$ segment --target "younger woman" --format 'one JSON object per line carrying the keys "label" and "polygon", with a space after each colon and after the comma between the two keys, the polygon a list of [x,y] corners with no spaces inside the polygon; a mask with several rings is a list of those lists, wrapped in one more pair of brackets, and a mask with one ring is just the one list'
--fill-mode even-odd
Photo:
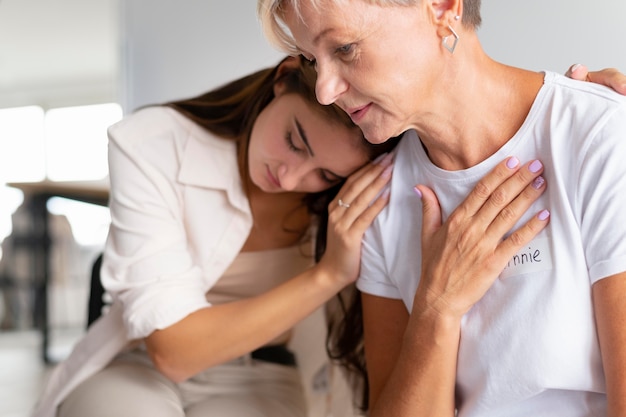
{"label": "younger woman", "polygon": [[[363,232],[387,201],[387,194],[380,192],[390,177],[391,157],[366,164],[391,146],[368,146],[359,129],[335,106],[318,106],[314,94],[314,69],[290,57],[276,67],[252,74],[197,98],[142,109],[110,128],[111,229],[103,256],[102,281],[115,300],[107,314],[93,324],[68,359],[53,372],[35,416],[164,416],[229,415],[306,416],[302,388],[293,356],[286,348],[291,328],[353,280],[358,274],[360,240]],[[311,234],[344,180],[361,167],[343,188],[341,205],[331,204],[329,250],[322,258],[323,247],[318,248],[319,262],[314,266]]]}

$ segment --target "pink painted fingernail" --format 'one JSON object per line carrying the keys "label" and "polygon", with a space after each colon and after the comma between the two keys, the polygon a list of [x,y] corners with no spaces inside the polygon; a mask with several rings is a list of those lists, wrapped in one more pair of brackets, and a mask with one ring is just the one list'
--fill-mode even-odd
{"label": "pink painted fingernail", "polygon": [[393,170],[393,165],[389,165],[381,172],[380,177],[383,178],[387,179],[391,177]]}
{"label": "pink painted fingernail", "polygon": [[414,187],[414,190],[417,196],[421,199],[422,197],[422,192],[416,187]]}
{"label": "pink painted fingernail", "polygon": [[382,166],[388,166],[393,162],[394,156],[392,153],[385,153],[383,157],[381,159],[380,157],[375,160],[375,164],[378,164]]}
{"label": "pink painted fingernail", "polygon": [[532,187],[538,190],[539,189],[545,184],[545,180],[542,176],[538,176],[538,177],[534,179],[532,183],[531,182]]}
{"label": "pink painted fingernail", "polygon": [[506,165],[506,166],[510,169],[516,168],[519,164],[519,159],[515,157],[511,157],[507,160]]}
{"label": "pink painted fingernail", "polygon": [[542,163],[538,160],[534,160],[529,166],[529,168],[530,172],[535,173],[539,172],[542,168],[543,167]]}
{"label": "pink painted fingernail", "polygon": [[550,212],[547,210],[542,210],[537,216],[539,220],[543,221],[547,219],[550,215]]}

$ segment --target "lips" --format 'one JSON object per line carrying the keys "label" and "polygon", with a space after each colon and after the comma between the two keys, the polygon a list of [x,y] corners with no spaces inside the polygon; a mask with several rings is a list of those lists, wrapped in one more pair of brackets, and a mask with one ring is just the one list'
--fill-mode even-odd
{"label": "lips", "polygon": [[266,166],[267,177],[269,182],[273,185],[279,188],[281,188],[281,185],[279,180],[274,176],[270,170],[269,166]]}
{"label": "lips", "polygon": [[355,108],[350,109],[347,111],[350,117],[355,124],[357,124],[364,118],[371,106],[371,102],[366,105]]}

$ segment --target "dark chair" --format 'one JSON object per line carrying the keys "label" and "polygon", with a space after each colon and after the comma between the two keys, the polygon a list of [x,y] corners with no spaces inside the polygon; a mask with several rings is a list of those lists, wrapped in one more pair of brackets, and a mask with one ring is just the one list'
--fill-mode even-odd
{"label": "dark chair", "polygon": [[89,294],[87,327],[91,326],[92,323],[102,315],[103,311],[107,304],[105,300],[105,291],[100,279],[100,270],[101,268],[103,255],[101,253],[96,259],[93,264],[91,272],[90,290]]}

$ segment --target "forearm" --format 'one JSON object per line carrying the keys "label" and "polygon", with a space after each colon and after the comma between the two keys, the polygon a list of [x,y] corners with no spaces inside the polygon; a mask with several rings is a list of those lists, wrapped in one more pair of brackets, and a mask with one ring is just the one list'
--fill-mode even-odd
{"label": "forearm", "polygon": [[372,399],[371,417],[430,416],[455,416],[455,401],[454,397],[457,355],[460,333],[460,322],[455,319],[443,318],[434,314],[414,312],[409,320],[397,361],[377,399]]}
{"label": "forearm", "polygon": [[285,283],[261,295],[221,305],[212,306],[195,312],[168,328],[153,332],[146,340],[148,352],[158,369],[172,380],[182,381],[204,369],[240,356],[265,344],[291,328],[314,311],[328,300],[342,288],[342,284],[328,276],[322,268],[314,267],[293,278]]}
{"label": "forearm", "polygon": [[626,416],[626,305],[623,300],[623,295],[626,291],[626,273],[621,273],[602,279],[594,284],[593,289],[594,310],[604,369],[608,401],[608,417]]}

